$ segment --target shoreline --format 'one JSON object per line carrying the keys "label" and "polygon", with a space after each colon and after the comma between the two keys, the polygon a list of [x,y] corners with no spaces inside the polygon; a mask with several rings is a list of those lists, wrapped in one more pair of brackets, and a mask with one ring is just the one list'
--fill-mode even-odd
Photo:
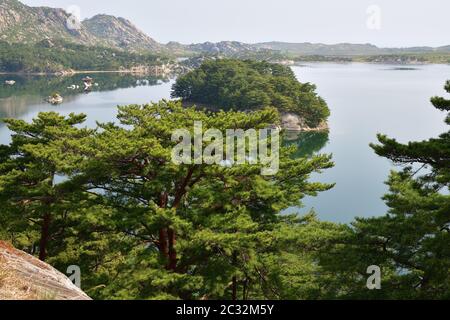
{"label": "shoreline", "polygon": [[29,76],[62,76],[60,77],[67,76],[71,76],[79,74],[105,74],[112,73],[133,74],[150,75],[154,75],[151,73],[143,72],[128,70],[80,70],[82,71],[59,72],[54,72],[50,73],[46,72],[0,72],[0,75],[6,75]]}
{"label": "shoreline", "polygon": [[[79,74],[129,74],[152,75],[157,75],[150,72],[145,72],[129,70],[69,70],[71,71],[47,72],[0,72],[0,75],[32,76],[71,76]],[[319,60],[315,61],[304,60],[299,60],[289,67],[301,67],[306,65],[309,63],[316,63],[325,64],[329,63],[340,64],[352,64],[356,63],[360,64],[383,65],[388,65],[400,67],[417,67],[429,65],[443,65],[448,66],[450,63],[435,63],[431,62],[415,63],[402,63],[362,61],[323,61]]]}
{"label": "shoreline", "polygon": [[[275,126],[280,129],[290,133],[320,132],[330,131],[330,128],[328,120],[323,121],[316,127],[310,127],[305,124],[303,119],[299,116],[297,114],[281,112],[279,110],[281,123]],[[187,108],[196,106],[196,108],[216,112],[224,109],[214,106],[200,103],[196,103],[188,101],[177,100],[181,102],[183,107]],[[244,112],[249,111],[253,111],[258,110],[245,110],[227,109],[229,110],[240,111]]]}
{"label": "shoreline", "polygon": [[449,66],[450,62],[448,63],[435,63],[431,62],[417,63],[411,64],[413,63],[397,63],[381,62],[349,61],[299,61],[294,64],[295,65],[290,66],[300,67],[309,64],[307,63],[328,64],[359,64],[380,65],[384,65],[400,67],[417,67],[431,65],[445,66]]}

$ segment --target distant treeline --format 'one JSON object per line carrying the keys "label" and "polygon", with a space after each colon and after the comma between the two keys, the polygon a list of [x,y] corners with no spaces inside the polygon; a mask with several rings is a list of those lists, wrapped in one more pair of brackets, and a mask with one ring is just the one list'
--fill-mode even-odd
{"label": "distant treeline", "polygon": [[55,73],[70,70],[118,70],[121,68],[127,69],[134,66],[145,65],[160,65],[169,61],[169,58],[151,54],[141,54],[129,52],[102,47],[85,46],[71,43],[59,42],[54,42],[47,40],[34,45],[24,44],[10,44],[0,40],[0,72],[48,73]]}
{"label": "distant treeline", "polygon": [[440,53],[426,53],[420,54],[397,54],[375,55],[342,56],[331,56],[313,55],[291,56],[285,57],[297,62],[359,62],[376,63],[399,64],[424,64],[429,63],[446,64],[450,63],[450,54]]}

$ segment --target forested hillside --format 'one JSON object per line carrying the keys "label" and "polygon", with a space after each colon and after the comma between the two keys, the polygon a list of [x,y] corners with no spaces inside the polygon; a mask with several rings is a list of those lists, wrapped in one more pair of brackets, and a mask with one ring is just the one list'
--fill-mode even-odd
{"label": "forested hillside", "polygon": [[155,55],[150,53],[142,54],[133,53],[104,47],[87,47],[87,46],[63,42],[53,42],[48,39],[34,45],[22,44],[11,44],[0,41],[0,72],[39,73],[51,73],[66,72],[72,70],[96,70],[98,71],[128,69],[135,66],[149,66],[160,65],[169,62],[169,58]]}

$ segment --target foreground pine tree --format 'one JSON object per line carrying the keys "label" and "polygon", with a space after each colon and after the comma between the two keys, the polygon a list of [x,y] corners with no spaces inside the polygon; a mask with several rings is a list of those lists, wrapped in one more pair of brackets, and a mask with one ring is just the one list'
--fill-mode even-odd
{"label": "foreground pine tree", "polygon": [[7,146],[0,146],[0,217],[3,227],[3,232],[21,248],[28,248],[31,253],[37,253],[41,260],[46,260],[48,256],[50,247],[59,245],[59,241],[63,238],[63,231],[68,224],[67,214],[73,209],[76,193],[72,186],[58,177],[64,170],[65,162],[60,147],[56,148],[52,143],[66,139],[78,139],[90,135],[92,131],[85,129],[78,129],[76,126],[84,122],[86,116],[70,114],[67,118],[56,113],[49,113],[42,113],[30,123],[20,120],[8,119],[4,120],[12,132],[12,142]]}
{"label": "foreground pine tree", "polygon": [[[280,170],[276,176],[261,176],[261,165],[242,165],[229,168],[223,165],[189,164],[176,165],[171,160],[172,149],[177,144],[172,141],[172,133],[179,128],[193,129],[195,121],[203,121],[204,129],[215,128],[223,132],[227,129],[264,128],[278,121],[278,113],[271,108],[252,113],[234,112],[208,113],[191,108],[185,109],[177,102],[163,102],[142,106],[133,105],[119,108],[120,125],[102,124],[97,135],[72,142],[71,150],[78,149],[81,161],[71,178],[84,185],[87,192],[95,193],[100,201],[115,213],[110,217],[105,217],[117,231],[134,240],[136,245],[118,268],[117,275],[99,295],[105,297],[128,298],[174,298],[197,299],[223,298],[234,299],[295,297],[295,290],[289,287],[296,281],[289,279],[289,271],[283,266],[296,264],[306,274],[315,268],[310,249],[299,249],[294,245],[311,241],[298,230],[311,222],[317,228],[333,227],[326,231],[331,239],[335,226],[281,215],[282,209],[299,205],[302,198],[328,189],[332,186],[308,182],[309,175],[332,166],[329,156],[315,156],[310,159],[291,159],[291,148],[281,151]],[[305,289],[304,297],[312,294]]]}

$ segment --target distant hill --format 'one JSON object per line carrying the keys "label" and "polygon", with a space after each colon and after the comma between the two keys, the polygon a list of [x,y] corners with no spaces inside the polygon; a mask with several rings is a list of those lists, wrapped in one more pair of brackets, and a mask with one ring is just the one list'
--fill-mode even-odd
{"label": "distant hill", "polygon": [[327,56],[332,55],[356,55],[379,54],[381,49],[371,44],[352,44],[348,43],[332,45],[321,44],[305,43],[297,43],[275,42],[267,42],[265,43],[259,43],[254,45],[254,47],[267,49],[281,51],[288,53],[302,55],[323,55]]}
{"label": "distant hill", "polygon": [[6,41],[10,43],[32,44],[37,43],[43,40],[62,40],[85,45],[106,46],[118,49],[137,50],[143,49],[150,50],[155,52],[163,50],[164,46],[160,44],[138,29],[129,21],[123,18],[118,18],[106,15],[98,15],[86,20],[82,21],[78,28],[69,28],[70,24],[70,15],[62,9],[43,7],[31,7],[23,4],[17,0],[0,0],[0,40]]}
{"label": "distant hill", "polygon": [[277,42],[269,42],[250,44],[234,41],[223,41],[215,43],[209,42],[185,45],[177,42],[170,42],[165,47],[169,50],[178,53],[198,53],[236,57],[243,54],[251,55],[251,53],[258,53],[287,54],[293,56],[324,56],[341,57],[364,56],[394,55],[413,54],[424,54],[439,53],[446,54],[450,53],[450,46],[445,46],[436,48],[430,47],[389,48],[381,48],[371,44],[358,44],[344,43],[331,45],[318,43],[299,43]]}
{"label": "distant hill", "polygon": [[159,51],[163,50],[163,46],[138,29],[128,20],[108,15],[97,15],[82,22],[83,27],[92,35],[98,39],[97,41],[104,45],[118,48],[143,49],[148,49],[154,51]]}
{"label": "distant hill", "polygon": [[328,45],[319,43],[298,43],[276,42],[266,42],[264,43],[258,43],[253,45],[254,48],[274,50],[289,54],[300,55],[340,56],[352,56],[375,55],[404,54],[444,53],[450,53],[450,46],[438,47],[439,48],[425,47],[395,48],[380,48],[371,44],[357,44],[345,43]]}
{"label": "distant hill", "polygon": [[187,46],[188,49],[196,52],[219,53],[225,55],[230,55],[234,54],[238,52],[249,51],[253,51],[255,48],[251,45],[240,42],[234,41],[224,41],[216,43],[208,42],[197,44],[192,44]]}

